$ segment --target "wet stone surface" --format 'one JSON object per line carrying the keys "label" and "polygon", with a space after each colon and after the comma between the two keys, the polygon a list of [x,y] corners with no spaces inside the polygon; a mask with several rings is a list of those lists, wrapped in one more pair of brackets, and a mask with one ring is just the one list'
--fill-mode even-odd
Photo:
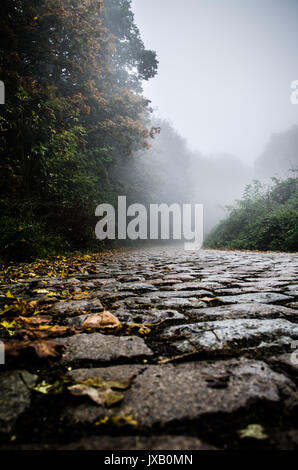
{"label": "wet stone surface", "polygon": [[[178,247],[156,247],[107,253],[94,263],[90,272],[83,267],[64,277],[26,277],[0,287],[0,301],[3,309],[8,292],[33,306],[39,304],[38,322],[47,321],[54,328],[50,338],[50,359],[42,359],[44,350],[33,335],[26,339],[30,343],[25,354],[0,366],[0,448],[49,449],[166,449],[297,449],[297,423],[298,411],[297,388],[298,305],[297,284],[298,256],[294,254],[203,250],[189,253]],[[118,318],[117,326],[84,328],[84,322],[93,315],[103,312]],[[257,424],[263,433],[245,437],[245,429]],[[19,339],[12,337],[5,341],[7,345]],[[32,350],[39,353],[38,361]],[[55,344],[61,348],[54,352]]]}
{"label": "wet stone surface", "polygon": [[163,337],[175,339],[174,344],[177,349],[182,352],[190,352],[194,350],[201,352],[209,352],[213,351],[230,353],[236,352],[237,348],[244,350],[250,347],[259,348],[288,345],[291,341],[298,340],[298,325],[294,325],[289,321],[282,319],[228,319],[230,320],[208,321],[197,324],[179,325],[167,328],[163,333]]}
{"label": "wet stone surface", "polygon": [[[148,365],[142,368],[136,367],[126,371],[126,378],[133,378],[130,388],[125,392],[123,401],[117,409],[108,409],[104,410],[87,403],[79,407],[67,409],[65,416],[74,423],[89,424],[95,423],[104,416],[128,416],[133,416],[135,421],[135,428],[146,428],[171,426],[177,420],[185,423],[205,419],[217,413],[227,414],[231,421],[236,413],[246,407],[256,407],[280,403],[282,396],[285,400],[285,407],[291,412],[298,397],[293,382],[283,375],[275,372],[264,362],[244,359],[237,360],[233,359],[228,361],[206,362],[192,362],[175,365],[169,364],[161,366]],[[120,371],[112,367],[104,370],[96,369],[95,376],[114,377],[118,379]],[[76,371],[76,377],[89,378],[93,375],[84,371]]]}
{"label": "wet stone surface", "polygon": [[0,436],[9,435],[13,430],[17,420],[26,410],[30,405],[30,387],[34,387],[38,377],[23,370],[17,370],[15,371],[10,371],[2,372],[0,376],[0,388],[1,392],[0,399]]}
{"label": "wet stone surface", "polygon": [[258,292],[254,293],[244,294],[239,295],[229,296],[220,296],[219,299],[222,303],[227,304],[238,303],[255,302],[273,304],[282,301],[290,301],[291,297],[280,293],[272,292]]}
{"label": "wet stone surface", "polygon": [[143,339],[135,336],[119,337],[120,336],[105,335],[98,333],[87,334],[87,333],[80,334],[65,338],[57,338],[55,342],[62,344],[66,347],[66,351],[61,360],[61,364],[71,364],[79,361],[104,362],[121,360],[125,359],[130,360],[150,356],[154,353],[147,347]]}

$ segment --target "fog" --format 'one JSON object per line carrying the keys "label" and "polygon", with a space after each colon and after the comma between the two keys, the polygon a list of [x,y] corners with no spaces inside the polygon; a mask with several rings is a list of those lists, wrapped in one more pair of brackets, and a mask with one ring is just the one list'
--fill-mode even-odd
{"label": "fog", "polygon": [[152,102],[152,106],[158,109],[160,116],[171,121],[180,134],[186,138],[190,148],[207,154],[224,153],[232,154],[246,162],[252,163],[263,150],[272,133],[284,131],[298,122],[298,107],[290,104],[291,81],[298,79],[297,45],[298,41],[298,0],[150,0],[133,0],[132,5],[136,21],[146,46],[157,51],[159,62],[158,76],[144,84],[144,93]]}
{"label": "fog", "polygon": [[252,0],[240,2],[236,0],[152,0],[131,0],[136,21],[146,46],[157,51],[159,63],[159,73],[155,78],[143,84],[144,95],[151,100],[151,106],[155,110],[151,125],[161,127],[161,132],[151,143],[151,149],[137,154],[132,162],[121,170],[131,188],[138,179],[138,190],[142,190],[144,202],[182,202],[205,203],[205,234],[227,214],[225,206],[232,204],[242,195],[246,185],[256,178],[268,183],[273,175],[284,178],[291,174],[290,170],[297,169],[298,131],[298,106],[291,104],[291,82],[298,78],[297,44],[298,40],[298,2],[294,0]]}

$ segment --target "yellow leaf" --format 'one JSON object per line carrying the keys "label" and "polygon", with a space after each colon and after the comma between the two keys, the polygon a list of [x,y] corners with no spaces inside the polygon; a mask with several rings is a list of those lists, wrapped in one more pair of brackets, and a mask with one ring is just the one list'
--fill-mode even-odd
{"label": "yellow leaf", "polygon": [[246,427],[246,428],[239,431],[238,432],[240,438],[251,438],[261,440],[267,439],[269,437],[265,434],[263,426],[259,424],[251,424]]}
{"label": "yellow leaf", "polygon": [[151,332],[150,328],[146,327],[147,326],[143,326],[138,330],[139,334],[146,335],[150,333]]}
{"label": "yellow leaf", "polygon": [[104,417],[104,418],[100,420],[95,423],[96,426],[101,426],[99,425],[105,424],[109,421],[109,417],[108,416]]}
{"label": "yellow leaf", "polygon": [[41,294],[47,294],[50,292],[46,289],[35,289],[33,292]]}
{"label": "yellow leaf", "polygon": [[4,321],[0,322],[0,326],[4,327],[6,329],[12,329],[16,327],[16,323],[15,320],[8,322],[10,321],[2,320]]}
{"label": "yellow leaf", "polygon": [[44,394],[48,394],[50,389],[51,389],[52,385],[48,384],[46,381],[42,381],[40,384],[32,389],[40,393]]}

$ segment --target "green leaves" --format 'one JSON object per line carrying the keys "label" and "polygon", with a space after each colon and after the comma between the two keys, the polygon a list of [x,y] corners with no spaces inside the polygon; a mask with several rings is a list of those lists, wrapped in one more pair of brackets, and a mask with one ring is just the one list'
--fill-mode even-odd
{"label": "green leaves", "polygon": [[[104,3],[100,0],[81,2],[74,0],[58,0],[23,2],[21,11],[14,0],[3,4],[0,27],[4,32],[1,45],[1,67],[5,84],[10,91],[6,104],[0,110],[0,158],[5,164],[6,172],[2,178],[1,201],[0,256],[7,259],[24,260],[69,249],[93,248],[96,243],[94,233],[94,209],[101,201],[110,202],[119,189],[119,184],[111,171],[135,150],[143,148],[149,135],[144,123],[149,103],[139,94],[142,80],[155,75],[157,64],[154,52],[145,49],[134,21],[129,2],[114,0]],[[25,228],[21,234],[16,229],[20,224]]]}
{"label": "green leaves", "polygon": [[263,189],[260,183],[255,181],[253,185],[248,186],[241,201],[234,207],[230,211],[229,217],[225,220],[219,223],[207,238],[204,246],[214,248],[249,249],[267,251],[265,250],[297,251],[298,229],[298,215],[297,211],[298,201],[298,191],[297,193],[298,182],[298,178],[289,178],[285,181],[275,180],[273,186],[268,190]]}

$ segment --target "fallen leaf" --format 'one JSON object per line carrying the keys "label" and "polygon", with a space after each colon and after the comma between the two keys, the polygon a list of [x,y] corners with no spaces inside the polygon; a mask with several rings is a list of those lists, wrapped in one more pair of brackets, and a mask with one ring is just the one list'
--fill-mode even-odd
{"label": "fallen leaf", "polygon": [[63,279],[69,276],[69,269],[67,268],[63,268],[61,274],[61,278]]}
{"label": "fallen leaf", "polygon": [[113,426],[121,428],[129,426],[132,427],[138,426],[138,421],[131,415],[120,415],[116,416],[110,416],[112,417],[106,416],[95,423],[96,426],[108,425],[112,424]]}
{"label": "fallen leaf", "polygon": [[240,438],[251,438],[260,440],[264,440],[268,438],[269,437],[265,434],[263,426],[259,424],[250,424],[244,429],[238,431]]}
{"label": "fallen leaf", "polygon": [[60,297],[60,293],[58,292],[49,292],[47,295],[47,297]]}
{"label": "fallen leaf", "polygon": [[38,340],[42,339],[44,340],[49,338],[63,336],[66,334],[75,334],[75,328],[73,327],[55,325],[57,326],[45,325],[41,325],[36,327],[22,328],[15,330],[15,334],[18,338],[26,340]]}
{"label": "fallen leaf", "polygon": [[52,387],[52,384],[49,384],[45,381],[43,381],[35,387],[33,387],[33,391],[34,390],[40,393],[44,394],[48,394],[50,391]]}
{"label": "fallen leaf", "polygon": [[91,387],[81,384],[78,384],[68,387],[68,389],[73,395],[78,396],[86,395],[93,401],[97,404],[101,406],[105,406],[109,407],[121,401],[124,397],[123,393],[109,389],[102,389]]}
{"label": "fallen leaf", "polygon": [[40,340],[35,341],[13,341],[5,343],[5,357],[17,358],[21,356],[32,356],[36,358],[43,359],[59,359],[62,355],[66,347],[51,340],[46,341]]}
{"label": "fallen leaf", "polygon": [[39,312],[38,309],[38,302],[36,301],[29,301],[26,299],[13,298],[13,302],[8,305],[5,305],[3,310],[0,313],[2,315],[22,315],[22,316],[30,314],[36,314]]}
{"label": "fallen leaf", "polygon": [[138,330],[139,334],[146,335],[150,333],[151,331],[151,329],[144,325],[145,326],[141,326]]}
{"label": "fallen leaf", "polygon": [[111,388],[119,390],[126,390],[130,385],[130,380],[115,381],[115,380],[104,381],[101,377],[95,377],[82,381],[78,382],[83,385],[90,386],[96,388]]}
{"label": "fallen leaf", "polygon": [[24,324],[33,325],[39,325],[44,323],[48,323],[53,318],[49,317],[27,317],[19,316],[19,318]]}
{"label": "fallen leaf", "polygon": [[36,289],[32,291],[39,294],[49,294],[49,290],[45,289]]}
{"label": "fallen leaf", "polygon": [[107,424],[109,422],[109,418],[110,417],[106,416],[105,417],[95,423],[96,426],[101,426],[99,425]]}
{"label": "fallen leaf", "polygon": [[114,315],[107,311],[103,311],[103,312],[96,314],[91,315],[84,321],[82,325],[82,329],[86,329],[91,328],[93,329],[98,328],[115,328],[119,326],[120,322],[117,317],[114,316]]}
{"label": "fallen leaf", "polygon": [[43,331],[49,333],[49,334],[62,335],[66,333],[69,333],[74,331],[74,329],[73,327],[54,325],[55,326],[47,325],[40,325],[37,331]]}
{"label": "fallen leaf", "polygon": [[51,384],[47,383],[44,379],[41,383],[31,389],[39,393],[44,394],[53,394],[55,395],[63,393],[65,387],[65,383],[68,382],[65,378],[61,380],[57,380],[55,383]]}
{"label": "fallen leaf", "polygon": [[83,292],[73,292],[71,295],[71,299],[74,300],[83,300],[91,298],[92,296],[89,292],[85,291]]}
{"label": "fallen leaf", "polygon": [[94,402],[100,406],[105,406],[110,407],[121,401],[124,397],[123,393],[118,390],[126,390],[130,385],[130,380],[120,381],[115,381],[113,380],[105,381],[100,377],[94,377],[89,379],[82,381],[68,387],[70,393],[75,396],[82,396],[86,395]]}
{"label": "fallen leaf", "polygon": [[119,415],[121,416],[112,416],[111,419],[112,423],[117,427],[119,427],[134,426],[132,427],[138,426],[138,423],[132,415],[126,415],[128,416],[122,415],[124,416]]}
{"label": "fallen leaf", "polygon": [[124,334],[128,335],[132,335],[133,334],[138,333],[142,335],[146,335],[150,333],[152,328],[156,327],[154,326],[159,326],[164,321],[161,321],[155,324],[151,324],[131,323],[121,323],[120,331]]}
{"label": "fallen leaf", "polygon": [[37,356],[41,359],[45,359],[54,358],[56,359],[61,357],[64,350],[65,350],[65,346],[61,344],[59,344],[53,341],[49,340],[50,341],[35,341],[31,343],[30,347],[34,349]]}
{"label": "fallen leaf", "polygon": [[110,390],[102,390],[80,384],[77,384],[72,386],[68,387],[68,389],[72,395],[77,396],[81,396],[85,395],[89,397],[95,403],[100,406],[111,406],[116,403],[123,399],[123,393]]}
{"label": "fallen leaf", "polygon": [[19,325],[20,324],[16,321],[18,320],[6,321],[8,320],[4,320],[0,322],[0,331],[3,330],[4,330],[10,335],[8,336],[13,336],[15,332],[15,330]]}

